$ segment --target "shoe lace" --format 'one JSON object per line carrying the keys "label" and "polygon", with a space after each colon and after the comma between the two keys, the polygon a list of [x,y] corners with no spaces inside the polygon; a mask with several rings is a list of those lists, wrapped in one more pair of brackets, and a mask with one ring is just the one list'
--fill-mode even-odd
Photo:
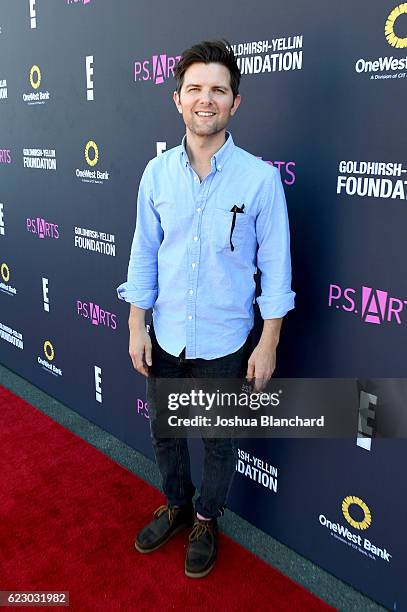
{"label": "shoe lace", "polygon": [[208,531],[212,530],[211,529],[210,521],[196,521],[194,524],[193,528],[189,536],[189,541],[191,542],[195,540],[197,540],[204,534]]}
{"label": "shoe lace", "polygon": [[175,516],[176,508],[170,506],[166,504],[165,504],[163,505],[162,505],[154,511],[154,515],[157,519],[165,513],[168,512],[169,524],[172,525]]}

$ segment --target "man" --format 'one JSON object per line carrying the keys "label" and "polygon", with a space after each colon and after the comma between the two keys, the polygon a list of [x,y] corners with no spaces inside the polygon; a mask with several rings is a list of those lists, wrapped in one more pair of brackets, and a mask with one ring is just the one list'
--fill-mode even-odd
{"label": "man", "polygon": [[[176,85],[173,100],[185,123],[186,133],[181,144],[148,162],[140,183],[136,226],[130,257],[127,282],[118,287],[118,296],[131,303],[129,322],[130,335],[129,352],[135,369],[146,376],[152,441],[167,503],[156,510],[153,519],[137,536],[135,546],[142,553],[154,551],[180,530],[193,525],[185,561],[185,574],[190,577],[203,577],[213,568],[217,554],[218,517],[223,515],[236,464],[236,447],[231,439],[204,439],[205,453],[201,490],[193,511],[192,499],[196,489],[191,480],[187,439],[160,438],[156,431],[156,408],[154,404],[153,381],[156,377],[237,378],[247,376],[259,391],[274,373],[282,317],[294,306],[294,294],[291,290],[291,272],[288,219],[283,188],[278,170],[236,146],[226,126],[239,107],[240,72],[230,46],[220,41],[205,41],[184,51],[175,71]],[[261,272],[261,296],[257,298],[264,324],[260,340],[252,353],[249,334],[253,326],[254,275],[257,266]],[[145,328],[145,311],[153,307],[153,324],[150,337]]]}

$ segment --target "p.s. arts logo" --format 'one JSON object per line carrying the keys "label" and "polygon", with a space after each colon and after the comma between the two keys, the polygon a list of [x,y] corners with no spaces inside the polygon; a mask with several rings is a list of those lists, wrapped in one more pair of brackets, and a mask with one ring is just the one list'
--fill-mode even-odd
{"label": "p.s. arts logo", "polygon": [[97,164],[98,164],[100,155],[98,146],[94,140],[90,140],[85,144],[84,151],[84,158],[89,168],[81,169],[77,168],[75,171],[76,177],[80,179],[82,183],[105,184],[109,179],[110,174],[107,170],[102,171],[98,169],[94,169]]}
{"label": "p.s. arts logo", "polygon": [[51,374],[55,376],[63,376],[62,369],[56,366],[54,362],[56,356],[56,352],[54,346],[50,340],[46,339],[43,344],[42,349],[42,356],[38,355],[37,360],[38,364],[46,371]]}
{"label": "p.s. arts logo", "polygon": [[11,279],[10,268],[6,262],[0,262],[0,291],[8,295],[15,296],[17,293],[17,289],[10,284],[10,277]]}
{"label": "p.s. arts logo", "polygon": [[358,290],[351,287],[342,287],[337,284],[330,284],[328,292],[328,307],[357,315],[364,323],[380,325],[383,324],[394,324],[401,325],[404,318],[407,300],[397,297],[392,296],[386,291],[363,286]]}
{"label": "p.s. arts logo", "polygon": [[27,231],[41,239],[45,239],[50,238],[55,239],[59,239],[60,234],[58,224],[47,221],[43,218],[37,218],[26,218],[26,227]]}
{"label": "p.s. arts logo", "polygon": [[117,315],[105,310],[97,304],[90,302],[80,300],[76,300],[76,307],[77,315],[82,317],[90,322],[93,326],[102,326],[107,327],[113,330],[117,329]]}
{"label": "p.s. arts logo", "polygon": [[373,543],[368,538],[364,537],[358,532],[365,531],[371,527],[372,523],[372,517],[371,512],[368,506],[360,497],[352,495],[346,495],[341,502],[341,507],[342,515],[348,524],[355,532],[352,531],[348,526],[336,521],[331,520],[321,513],[318,518],[320,526],[325,527],[338,542],[347,545],[356,552],[365,556],[375,561],[379,559],[384,561],[390,563],[392,556],[386,548]]}
{"label": "p.s. arts logo", "polygon": [[407,36],[403,37],[398,36],[395,32],[395,24],[399,17],[403,14],[407,14],[407,2],[399,5],[392,10],[387,19],[385,25],[385,36],[389,45],[390,45],[396,48],[407,48]]}
{"label": "p.s. arts logo", "polygon": [[0,164],[10,164],[12,163],[11,150],[9,149],[1,149],[0,147]]}
{"label": "p.s. arts logo", "polygon": [[69,5],[85,5],[90,4],[91,0],[66,0],[66,4]]}
{"label": "p.s. arts logo", "polygon": [[134,82],[145,81],[151,81],[156,85],[162,84],[167,80],[174,77],[175,67],[178,62],[181,58],[181,55],[169,55],[166,53],[160,53],[162,54],[152,55],[151,59],[138,60],[134,61]]}
{"label": "p.s. arts logo", "polygon": [[275,166],[279,170],[281,177],[282,182],[287,186],[291,186],[295,183],[296,179],[295,169],[296,163],[295,161],[285,161],[277,160],[275,161],[265,160],[261,157],[258,158],[262,160],[266,163]]}
{"label": "p.s. arts logo", "polygon": [[42,74],[40,69],[38,65],[32,65],[29,71],[28,78],[31,87],[33,91],[27,93],[23,93],[23,101],[27,103],[27,105],[42,105],[50,100],[50,92],[47,90],[40,90],[42,79]]}
{"label": "p.s. arts logo", "polygon": [[[395,80],[406,78],[407,72],[407,54],[400,57],[399,55],[391,56],[381,56],[374,59],[369,59],[359,58],[355,63],[355,71],[359,74],[363,74],[370,75],[370,80]],[[392,9],[390,13],[385,17],[384,34],[385,38],[390,46],[397,50],[402,50],[407,48],[407,29],[404,37],[397,29],[405,26],[407,22],[406,17],[403,22],[399,19],[401,15],[407,14],[407,3],[402,3]]]}
{"label": "p.s. arts logo", "polygon": [[136,406],[136,411],[138,416],[142,416],[147,420],[149,420],[149,407],[148,402],[140,398],[136,398],[135,402]]}
{"label": "p.s. arts logo", "polygon": [[294,35],[292,36],[275,38],[257,41],[231,44],[231,48],[236,58],[239,69],[242,74],[255,74],[301,70],[303,65],[303,35]]}

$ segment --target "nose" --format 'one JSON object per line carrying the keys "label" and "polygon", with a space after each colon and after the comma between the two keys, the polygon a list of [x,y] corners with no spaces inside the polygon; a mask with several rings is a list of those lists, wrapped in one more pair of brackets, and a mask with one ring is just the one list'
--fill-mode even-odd
{"label": "nose", "polygon": [[200,99],[207,103],[208,102],[212,102],[212,99],[213,95],[211,90],[202,90],[201,92]]}

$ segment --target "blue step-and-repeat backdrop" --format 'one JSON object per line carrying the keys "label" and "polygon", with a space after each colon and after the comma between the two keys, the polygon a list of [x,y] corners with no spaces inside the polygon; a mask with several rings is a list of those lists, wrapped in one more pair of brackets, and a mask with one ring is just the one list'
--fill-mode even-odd
{"label": "blue step-and-repeat backdrop", "polygon": [[[297,293],[296,309],[285,318],[278,356],[278,377],[347,377],[357,379],[360,408],[359,431],[352,440],[242,440],[229,506],[244,518],[392,610],[407,610],[405,571],[407,502],[404,471],[407,459],[407,441],[395,435],[407,417],[406,353],[407,339],[407,284],[405,279],[407,203],[406,117],[407,51],[407,4],[391,0],[327,3],[320,0],[263,0],[253,3],[208,0],[201,6],[181,0],[136,3],[129,0],[3,0],[0,7],[0,362],[138,450],[152,457],[144,379],[133,370],[128,353],[128,304],[117,300],[116,287],[125,280],[135,221],[138,184],[147,160],[180,143],[185,127],[172,101],[174,68],[183,49],[203,39],[227,38],[234,47],[242,74],[242,103],[230,127],[235,143],[279,169],[286,193],[292,236],[293,288]],[[192,441],[194,478],[199,482],[202,454],[200,440]]]}

